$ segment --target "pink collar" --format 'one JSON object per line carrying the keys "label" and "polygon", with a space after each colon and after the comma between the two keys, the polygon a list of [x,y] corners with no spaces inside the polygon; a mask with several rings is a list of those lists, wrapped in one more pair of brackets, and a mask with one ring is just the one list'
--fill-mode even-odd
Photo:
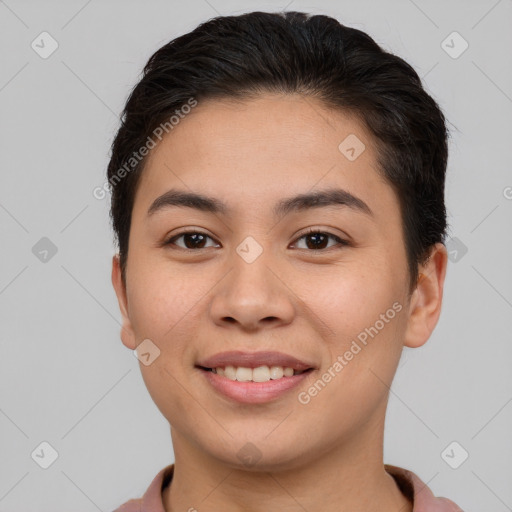
{"label": "pink collar", "polygon": [[[403,494],[410,500],[413,505],[413,512],[464,512],[456,504],[446,498],[436,498],[432,492],[422,481],[419,477],[412,472],[396,466],[389,465],[385,465],[386,471],[394,478]],[[141,499],[131,499],[113,512],[165,512],[162,500],[162,490],[171,483],[175,464],[171,464],[160,471],[153,480]]]}

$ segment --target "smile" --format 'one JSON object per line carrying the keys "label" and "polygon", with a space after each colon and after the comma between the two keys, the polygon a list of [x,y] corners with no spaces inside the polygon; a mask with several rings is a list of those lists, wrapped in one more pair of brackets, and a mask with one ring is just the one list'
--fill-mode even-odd
{"label": "smile", "polygon": [[310,370],[311,369],[301,370],[295,370],[291,367],[275,366],[262,365],[255,368],[243,367],[236,367],[232,365],[228,365],[224,367],[208,368],[203,368],[204,370],[209,371],[233,381],[244,382],[267,382],[271,380],[276,380],[285,377],[291,377],[295,375],[299,375]]}
{"label": "smile", "polygon": [[[311,368],[304,370],[294,370],[288,367],[264,366],[254,368],[228,366],[224,367],[211,368],[197,367],[206,380],[207,384],[218,394],[235,402],[246,404],[264,404],[285,397],[287,392],[299,386],[315,369]],[[252,380],[264,378],[266,380]],[[273,377],[269,376],[272,372]]]}

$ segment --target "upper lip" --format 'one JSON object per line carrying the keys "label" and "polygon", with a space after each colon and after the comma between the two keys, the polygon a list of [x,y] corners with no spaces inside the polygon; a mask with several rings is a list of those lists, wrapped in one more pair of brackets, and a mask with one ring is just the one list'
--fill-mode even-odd
{"label": "upper lip", "polygon": [[289,367],[295,370],[306,370],[315,366],[313,364],[300,360],[290,355],[274,351],[249,352],[239,351],[229,351],[216,354],[197,363],[197,366],[208,368],[215,368],[228,366],[254,368],[261,366],[276,366]]}

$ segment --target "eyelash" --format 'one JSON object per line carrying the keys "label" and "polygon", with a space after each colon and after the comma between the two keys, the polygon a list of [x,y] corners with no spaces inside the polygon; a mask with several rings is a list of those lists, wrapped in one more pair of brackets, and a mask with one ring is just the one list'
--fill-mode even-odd
{"label": "eyelash", "polygon": [[[323,252],[337,248],[340,249],[346,246],[350,246],[349,242],[331,233],[314,228],[310,228],[308,231],[300,235],[296,240],[298,241],[308,236],[318,234],[326,235],[330,238],[335,239],[338,243],[338,247],[334,246],[321,249],[299,249],[301,250],[305,250],[309,252]],[[185,251],[196,252],[204,248],[193,249],[177,246],[174,241],[186,235],[194,235],[196,234],[205,236],[213,241],[214,239],[207,234],[203,232],[193,230],[195,231],[187,231],[180,233],[165,241],[163,245],[166,246],[174,246],[177,248]]]}

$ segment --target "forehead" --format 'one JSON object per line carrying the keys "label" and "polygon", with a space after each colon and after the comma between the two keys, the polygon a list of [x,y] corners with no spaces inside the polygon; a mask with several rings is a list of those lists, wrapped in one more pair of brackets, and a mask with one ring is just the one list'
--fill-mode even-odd
{"label": "forehead", "polygon": [[298,95],[267,95],[245,101],[221,100],[208,100],[200,103],[169,132],[150,154],[139,184],[135,206],[141,202],[147,210],[150,201],[168,189],[175,188],[207,194],[232,205],[234,210],[260,206],[276,202],[283,197],[334,186],[343,188],[367,201],[394,201],[394,193],[378,170],[376,147],[373,139],[364,125],[355,116],[328,108],[315,99]]}

